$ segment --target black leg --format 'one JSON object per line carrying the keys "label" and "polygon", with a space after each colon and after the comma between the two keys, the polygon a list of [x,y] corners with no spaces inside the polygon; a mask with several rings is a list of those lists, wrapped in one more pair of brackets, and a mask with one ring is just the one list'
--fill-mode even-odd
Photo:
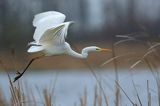
{"label": "black leg", "polygon": [[18,72],[17,71],[17,76],[15,77],[13,82],[17,81],[18,79],[22,77],[22,76],[32,63],[33,62],[36,60],[41,58],[45,56],[43,55],[41,56],[39,56],[32,59],[30,61],[23,71],[22,73]]}

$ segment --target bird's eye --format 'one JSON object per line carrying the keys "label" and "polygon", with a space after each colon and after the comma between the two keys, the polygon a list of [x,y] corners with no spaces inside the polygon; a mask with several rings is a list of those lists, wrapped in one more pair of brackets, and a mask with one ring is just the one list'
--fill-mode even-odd
{"label": "bird's eye", "polygon": [[97,52],[99,49],[100,48],[96,48]]}

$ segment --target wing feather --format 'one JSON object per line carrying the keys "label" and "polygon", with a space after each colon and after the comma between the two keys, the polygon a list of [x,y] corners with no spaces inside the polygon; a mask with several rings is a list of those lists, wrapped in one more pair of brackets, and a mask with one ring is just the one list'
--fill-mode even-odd
{"label": "wing feather", "polygon": [[41,44],[47,42],[53,41],[55,39],[59,39],[57,38],[61,35],[59,35],[64,27],[66,26],[62,24],[62,25],[57,26],[59,27],[49,29],[46,31],[45,32],[41,38],[40,37],[39,43]]}
{"label": "wing feather", "polygon": [[43,49],[43,47],[41,46],[32,46],[26,51],[30,53],[42,51]]}
{"label": "wing feather", "polygon": [[59,12],[53,11],[50,11],[46,12],[40,13],[34,16],[33,22],[33,26],[38,27],[40,25],[45,25],[43,24],[52,25],[56,25],[64,22],[64,21],[66,17],[65,15]]}
{"label": "wing feather", "polygon": [[63,23],[66,17],[65,15],[59,12],[53,11],[48,11],[50,12],[45,12],[35,15],[34,19],[33,20],[33,26],[34,26],[36,27],[35,32],[33,36],[34,40],[37,42],[39,42],[39,40],[45,31],[58,25]]}
{"label": "wing feather", "polygon": [[61,24],[56,27],[49,29],[46,31],[44,33],[40,39],[39,42],[40,44],[48,42],[46,43],[59,44],[60,44],[65,42],[65,38],[67,37],[68,28],[71,23],[74,23],[72,22],[66,22]]}

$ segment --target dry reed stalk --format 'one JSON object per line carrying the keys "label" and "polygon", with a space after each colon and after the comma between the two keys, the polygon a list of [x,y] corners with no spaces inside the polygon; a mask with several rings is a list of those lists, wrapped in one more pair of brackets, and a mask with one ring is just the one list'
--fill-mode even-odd
{"label": "dry reed stalk", "polygon": [[141,43],[146,46],[146,42],[143,41],[136,38],[141,37],[138,35],[145,33],[143,32],[134,32],[136,33],[132,33],[123,35],[117,35],[115,36],[119,38],[123,38],[125,39],[115,42],[114,46],[115,44],[115,46],[120,44],[123,43],[131,41],[135,41],[136,42]]}
{"label": "dry reed stalk", "polygon": [[98,98],[97,89],[97,85],[95,86],[94,95],[94,99],[93,103],[94,101],[93,105],[96,106],[97,106],[97,96]]}
{"label": "dry reed stalk", "polygon": [[98,78],[93,68],[89,65],[87,61],[85,62],[87,66],[88,64],[88,67],[90,70],[92,74],[96,80],[99,86],[102,91],[103,96],[105,100],[106,105],[108,106],[108,103],[105,92],[102,85],[100,80]]}
{"label": "dry reed stalk", "polygon": [[119,106],[120,104],[120,91],[119,86],[118,88],[116,84],[115,88],[116,86],[116,90],[115,94],[116,98],[115,102],[115,106]]}
{"label": "dry reed stalk", "polygon": [[80,106],[87,106],[87,90],[85,86],[84,90],[84,94],[81,98],[80,96]]}
{"label": "dry reed stalk", "polygon": [[0,106],[7,106],[8,104],[5,97],[4,96],[2,89],[0,87]]}
{"label": "dry reed stalk", "polygon": [[[10,86],[11,98],[11,102],[12,100],[11,104],[14,106],[17,105],[22,106],[21,101],[22,103],[22,97],[20,89],[20,86],[18,82],[18,88],[15,86],[14,85],[11,80],[11,78],[8,71],[6,70],[8,70],[4,63],[1,61],[0,62],[0,63],[3,68],[7,74],[9,81]],[[11,49],[11,55],[13,58],[14,61],[15,59],[15,50],[13,49]],[[12,60],[12,64],[14,64],[14,68],[16,68],[16,67],[13,61]]]}
{"label": "dry reed stalk", "polygon": [[77,103],[74,103],[74,106],[77,106]]}
{"label": "dry reed stalk", "polygon": [[[99,86],[103,93],[103,96],[105,99],[106,104],[109,104],[106,102],[108,102],[106,96],[106,95],[102,86],[99,79],[98,78],[95,71],[93,67],[91,67],[91,66],[87,60],[83,60],[85,61],[82,61],[88,68],[96,80]],[[70,41],[69,40],[70,43],[75,49],[76,50],[78,51],[78,48]],[[107,105],[107,106],[108,106],[109,105]]]}
{"label": "dry reed stalk", "polygon": [[[133,79],[132,79],[132,83],[135,90],[136,91],[136,95],[138,99],[138,102],[139,102],[140,106],[142,106],[142,103],[140,97],[136,88],[136,86]],[[132,77],[133,78],[133,77]]]}
{"label": "dry reed stalk", "polygon": [[147,51],[142,57],[142,58],[137,61],[132,65],[131,64],[130,69],[132,69],[136,66],[143,61],[144,61],[144,60],[146,57],[154,52],[154,50],[149,50],[151,51]]}
{"label": "dry reed stalk", "polygon": [[84,106],[87,106],[87,88],[85,86],[84,95]]}
{"label": "dry reed stalk", "polygon": [[83,102],[83,98],[81,96],[80,98],[80,106],[84,106]]}
{"label": "dry reed stalk", "polygon": [[34,105],[35,106],[37,106],[36,99],[32,89],[29,89],[28,93],[29,91],[30,93],[28,96],[28,101],[33,101]]}
{"label": "dry reed stalk", "polygon": [[102,106],[102,93],[101,89],[99,89],[98,102],[98,106]]}
{"label": "dry reed stalk", "polygon": [[43,91],[43,96],[45,101],[45,105],[48,106],[53,106],[54,103],[52,102],[54,101],[53,96],[55,92],[56,84],[58,78],[58,74],[56,74],[53,84],[49,84],[54,86],[50,86],[48,90],[46,87]]}
{"label": "dry reed stalk", "polygon": [[18,103],[17,94],[16,96],[16,91],[15,87],[14,87],[12,82],[11,79],[11,78],[8,72],[6,71],[8,76],[10,87],[11,97],[12,105],[15,106],[13,105]]}
{"label": "dry reed stalk", "polygon": [[149,90],[149,81],[147,79],[147,90],[148,102],[148,106],[151,106],[151,94]]}
{"label": "dry reed stalk", "polygon": [[49,94],[47,89],[44,89],[43,92],[43,94],[45,102],[45,106],[52,106],[52,103],[51,94]]}
{"label": "dry reed stalk", "polygon": [[[29,85],[27,81],[23,81],[23,83],[20,83],[24,85],[23,89],[22,90],[23,93],[26,92],[25,94],[27,95],[23,97],[26,97],[25,102],[25,103],[29,103],[29,102],[33,104],[35,105],[33,106],[37,106],[36,102],[37,104],[36,99],[36,98],[33,91],[32,87],[30,86]],[[24,90],[24,88],[25,88],[25,89]]]}
{"label": "dry reed stalk", "polygon": [[142,62],[146,60],[143,60],[149,55],[151,54],[156,57],[156,59],[160,60],[159,52],[158,54],[157,51],[155,48],[160,45],[158,44],[159,45],[154,44],[156,45],[152,45],[149,41],[145,44],[144,45],[150,48],[147,49],[147,52],[141,57],[142,58],[137,61],[132,65],[131,65],[130,69],[132,69],[137,65]]}
{"label": "dry reed stalk", "polygon": [[102,67],[107,64],[114,61],[119,58],[124,57],[128,55],[133,55],[137,53],[125,53],[127,54],[118,55],[107,60],[100,65],[100,67]]}
{"label": "dry reed stalk", "polygon": [[[15,105],[18,106],[16,105],[21,106],[25,106],[26,102],[27,103],[26,99],[23,88],[23,84],[19,82],[18,83],[15,87],[14,85],[14,93],[16,97],[17,101],[17,102],[13,104]],[[13,84],[12,83],[12,85],[13,85]]]}
{"label": "dry reed stalk", "polygon": [[44,90],[39,89],[41,88],[36,85],[35,86],[35,87],[35,88],[37,92],[38,93],[41,100],[43,100],[44,99],[42,93],[40,92]]}
{"label": "dry reed stalk", "polygon": [[[156,81],[158,93],[158,98],[159,106],[160,106],[160,80],[159,71],[158,71],[156,66],[155,66],[153,62],[148,61],[147,57],[145,60],[145,62],[152,73]],[[156,72],[156,74],[153,73]]]}
{"label": "dry reed stalk", "polygon": [[[115,106],[119,106],[120,104],[120,99],[119,101],[120,97],[120,91],[116,84],[115,85],[116,91],[115,95],[116,99],[115,102]],[[115,72],[115,74],[116,82],[120,83],[119,82],[118,69],[118,64],[116,59],[114,60],[113,61],[113,65]],[[113,37],[112,46],[112,58],[116,57],[116,49],[114,44],[116,44],[114,42],[115,38],[113,35],[112,39]]]}
{"label": "dry reed stalk", "polygon": [[135,106],[134,102],[133,102],[127,94],[120,85],[117,81],[115,81],[117,85],[122,91],[130,102],[133,106]]}
{"label": "dry reed stalk", "polygon": [[53,98],[55,93],[56,85],[58,78],[59,73],[56,73],[56,75],[54,81],[52,85],[54,86],[52,88],[51,86],[51,91],[49,90],[51,92],[51,96],[52,104],[54,104],[54,98]]}
{"label": "dry reed stalk", "polygon": [[149,46],[151,47],[147,50],[156,49],[159,45],[160,47],[160,43],[156,43],[156,44]]}
{"label": "dry reed stalk", "polygon": [[109,99],[106,97],[105,96],[107,103],[106,101],[106,106],[109,106]]}

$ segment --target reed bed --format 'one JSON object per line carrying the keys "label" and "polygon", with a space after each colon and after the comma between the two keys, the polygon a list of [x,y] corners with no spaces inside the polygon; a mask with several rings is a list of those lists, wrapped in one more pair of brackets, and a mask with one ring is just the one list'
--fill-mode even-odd
{"label": "reed bed", "polygon": [[[8,76],[9,84],[10,99],[8,101],[7,99],[3,93],[3,89],[0,89],[0,106],[56,106],[56,101],[54,98],[55,94],[56,82],[56,78],[55,80],[52,84],[51,88],[46,87],[42,89],[40,89],[35,85],[36,90],[41,98],[41,100],[36,100],[35,94],[34,91],[29,85],[26,81],[21,81],[21,80],[15,83],[12,81],[9,73],[7,69],[2,61],[0,61],[1,65],[5,71]],[[132,35],[117,35],[114,39],[117,37],[125,38],[120,41],[116,42],[116,41],[113,42],[111,47],[112,49],[112,58],[108,60],[101,64],[99,68],[100,68],[112,62],[115,73],[115,83],[114,98],[115,96],[114,102],[114,106],[143,106],[142,97],[139,96],[138,90],[134,81],[134,79],[132,79],[132,84],[136,93],[136,100],[133,100],[127,93],[123,88],[119,81],[119,76],[118,69],[119,71],[118,63],[118,59],[122,57],[125,58],[126,55],[134,55],[134,53],[128,53],[119,55],[117,48],[121,43],[125,43],[129,41],[141,42],[140,40],[139,40],[135,37],[129,37]],[[128,70],[132,78],[132,73],[135,69],[137,65],[141,63],[145,63],[147,68],[148,68],[154,77],[157,85],[157,91],[159,106],[160,106],[160,77],[159,68],[157,63],[160,61],[160,57],[158,48],[160,45],[160,43],[155,43],[155,44],[148,42],[142,42],[142,44],[144,45],[148,48],[140,58],[132,64]],[[73,102],[73,106],[92,106],[88,104],[88,100],[92,101],[93,106],[111,106],[109,102],[109,97],[106,92],[103,86],[103,85],[99,79],[100,76],[96,73],[97,68],[93,68],[88,62],[87,59],[86,61],[82,61],[88,68],[91,72],[91,73],[95,78],[97,82],[97,86],[96,84],[93,92],[94,96],[92,100],[88,97],[88,88],[84,86],[84,92],[81,97],[77,95],[79,99],[79,102]],[[146,87],[143,88],[147,90],[147,97],[143,97],[148,99],[146,102],[148,106],[152,106],[152,93],[150,89],[150,83],[147,79],[146,83]],[[120,104],[122,103],[121,99],[124,95],[130,103],[131,104]],[[13,50],[11,51],[11,55],[15,60],[15,55],[14,57],[15,51]],[[16,68],[16,65],[13,66]]]}

